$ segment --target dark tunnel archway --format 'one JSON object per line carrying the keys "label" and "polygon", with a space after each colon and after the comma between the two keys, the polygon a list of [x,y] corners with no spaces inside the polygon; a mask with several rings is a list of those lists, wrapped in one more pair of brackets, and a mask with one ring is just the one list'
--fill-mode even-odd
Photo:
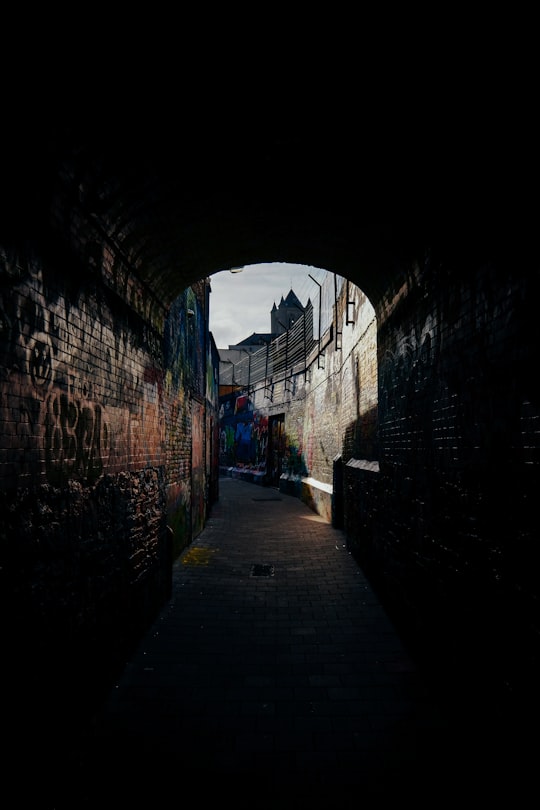
{"label": "dark tunnel archway", "polygon": [[[91,643],[117,619],[146,610],[150,601],[143,560],[154,559],[144,542],[155,539],[162,564],[170,562],[166,520],[173,513],[178,536],[192,532],[192,449],[205,430],[204,364],[183,339],[186,312],[175,308],[178,299],[199,286],[219,268],[282,260],[330,269],[363,290],[374,306],[377,322],[379,474],[373,488],[370,467],[350,465],[347,526],[356,531],[365,557],[381,571],[390,592],[425,638],[449,640],[461,678],[473,672],[479,696],[489,680],[499,705],[512,709],[534,693],[538,659],[536,501],[538,482],[538,393],[533,372],[538,342],[538,272],[524,252],[532,229],[511,210],[514,202],[487,156],[470,181],[456,154],[437,172],[431,164],[374,157],[351,138],[324,141],[266,137],[179,138],[149,126],[134,133],[124,121],[111,135],[98,127],[53,127],[41,138],[10,130],[2,161],[3,179],[0,228],[2,302],[1,373],[3,541],[6,617],[18,599],[25,609],[20,614],[37,636],[57,613],[59,591],[65,599],[57,650],[82,617]],[[186,366],[168,364],[163,347],[166,323],[178,314],[170,344]],[[331,386],[320,413],[331,413],[341,392]],[[59,458],[69,478],[46,479]],[[95,605],[89,597],[98,581],[103,588]],[[102,541],[112,536],[123,539],[113,548]],[[84,589],[72,585],[83,570]],[[32,578],[36,567],[43,575],[37,585]]]}

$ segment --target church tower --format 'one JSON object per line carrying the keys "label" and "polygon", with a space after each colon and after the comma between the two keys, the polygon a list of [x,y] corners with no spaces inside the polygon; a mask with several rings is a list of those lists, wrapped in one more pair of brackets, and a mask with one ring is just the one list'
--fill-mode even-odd
{"label": "church tower", "polygon": [[274,302],[271,312],[271,334],[278,335],[282,334],[292,327],[297,320],[304,314],[305,309],[291,288],[286,298],[282,297],[278,308]]}

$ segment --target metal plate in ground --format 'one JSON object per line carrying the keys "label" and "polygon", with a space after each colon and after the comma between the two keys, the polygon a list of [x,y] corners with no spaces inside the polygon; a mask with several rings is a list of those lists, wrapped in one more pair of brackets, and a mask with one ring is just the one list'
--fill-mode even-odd
{"label": "metal plate in ground", "polygon": [[251,566],[250,576],[257,577],[272,577],[274,574],[274,566],[267,564],[255,564]]}

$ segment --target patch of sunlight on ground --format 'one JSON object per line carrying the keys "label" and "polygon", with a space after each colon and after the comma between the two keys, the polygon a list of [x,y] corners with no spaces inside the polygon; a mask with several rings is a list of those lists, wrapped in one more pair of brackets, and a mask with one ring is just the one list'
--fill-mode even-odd
{"label": "patch of sunlight on ground", "polygon": [[212,549],[200,547],[193,547],[187,551],[182,560],[184,565],[208,565],[212,554],[213,554],[219,549]]}

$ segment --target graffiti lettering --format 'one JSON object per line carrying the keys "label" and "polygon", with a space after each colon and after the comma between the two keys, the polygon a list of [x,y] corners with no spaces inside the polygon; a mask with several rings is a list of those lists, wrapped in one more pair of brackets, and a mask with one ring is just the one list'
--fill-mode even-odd
{"label": "graffiti lettering", "polygon": [[76,401],[63,393],[55,391],[48,396],[45,405],[45,449],[47,476],[50,481],[66,478],[76,475],[93,480],[101,474],[103,466],[102,450],[108,450],[109,434],[101,406],[86,400]]}

